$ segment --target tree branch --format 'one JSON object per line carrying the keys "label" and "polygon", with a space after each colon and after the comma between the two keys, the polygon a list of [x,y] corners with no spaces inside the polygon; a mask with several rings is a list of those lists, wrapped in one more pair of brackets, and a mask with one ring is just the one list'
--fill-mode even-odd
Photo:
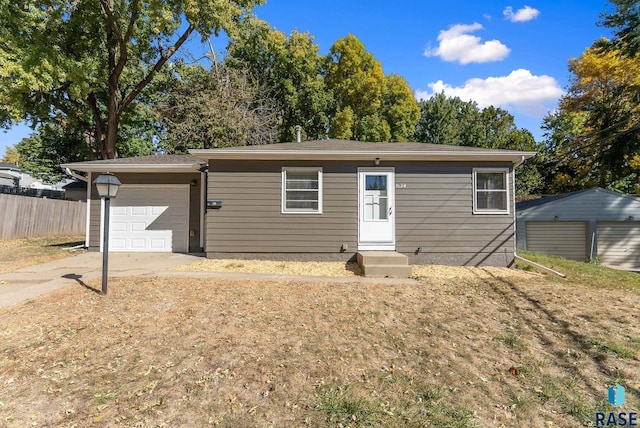
{"label": "tree branch", "polygon": [[193,25],[190,24],[189,26],[176,42],[166,51],[162,55],[143,80],[140,81],[123,101],[118,108],[118,114],[121,114],[127,107],[151,81],[156,73],[158,72],[167,61],[185,42],[195,29]]}

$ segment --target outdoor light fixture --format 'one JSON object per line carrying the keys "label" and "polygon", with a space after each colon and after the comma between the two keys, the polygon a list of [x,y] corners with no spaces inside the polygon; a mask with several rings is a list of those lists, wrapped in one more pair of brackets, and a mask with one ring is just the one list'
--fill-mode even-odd
{"label": "outdoor light fixture", "polygon": [[110,211],[110,199],[115,198],[121,183],[115,176],[108,172],[99,176],[92,182],[96,187],[99,195],[104,201],[104,222],[103,226],[104,230],[103,239],[103,255],[102,278],[102,294],[107,295],[108,254]]}
{"label": "outdoor light fixture", "polygon": [[374,161],[374,165],[378,166],[380,163],[380,158],[378,157],[376,157]]}

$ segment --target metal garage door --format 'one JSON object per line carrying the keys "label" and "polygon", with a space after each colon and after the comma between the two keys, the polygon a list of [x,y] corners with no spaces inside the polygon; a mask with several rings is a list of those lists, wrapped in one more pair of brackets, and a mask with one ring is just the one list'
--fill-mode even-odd
{"label": "metal garage door", "polygon": [[111,200],[110,238],[109,251],[118,252],[188,252],[189,190],[188,185],[160,185],[132,186],[122,185],[116,198]]}
{"label": "metal garage door", "polygon": [[598,240],[597,249],[601,262],[606,265],[627,269],[640,270],[640,222],[598,222]]}
{"label": "metal garage door", "polygon": [[561,256],[570,259],[584,261],[587,259],[587,231],[586,222],[570,222],[555,221],[551,222],[526,222],[526,249],[529,251],[534,251]]}

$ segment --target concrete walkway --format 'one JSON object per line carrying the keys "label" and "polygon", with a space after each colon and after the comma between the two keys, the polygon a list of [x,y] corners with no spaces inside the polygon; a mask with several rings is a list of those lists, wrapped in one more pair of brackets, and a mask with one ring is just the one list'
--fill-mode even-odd
{"label": "concrete walkway", "polygon": [[[411,279],[346,277],[298,276],[288,275],[239,273],[231,272],[184,272],[167,270],[173,267],[192,263],[202,259],[200,256],[174,253],[110,253],[109,258],[109,277],[124,277],[141,275],[238,280],[269,280],[309,282],[351,283],[355,282],[396,285],[418,285],[418,281]],[[80,284],[85,286],[87,281],[102,277],[102,253],[88,252],[78,255],[21,269],[13,273],[0,274],[0,307],[8,307],[23,301],[55,290],[67,286]]]}
{"label": "concrete walkway", "polygon": [[[0,307],[6,307],[39,295],[73,284],[84,284],[90,280],[102,277],[102,253],[88,252],[78,255],[21,269],[13,273],[0,274]],[[172,253],[110,253],[109,258],[109,277],[121,277],[154,274],[176,266],[192,263],[202,258],[192,255]]]}

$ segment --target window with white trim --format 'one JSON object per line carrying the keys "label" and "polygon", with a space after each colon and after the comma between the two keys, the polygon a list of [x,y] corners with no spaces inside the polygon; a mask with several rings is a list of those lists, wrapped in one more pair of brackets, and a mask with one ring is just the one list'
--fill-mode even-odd
{"label": "window with white trim", "polygon": [[473,210],[474,214],[509,214],[508,192],[509,184],[509,170],[506,168],[473,168]]}
{"label": "window with white trim", "polygon": [[318,214],[322,213],[322,167],[309,168],[291,167],[282,167],[282,213]]}

